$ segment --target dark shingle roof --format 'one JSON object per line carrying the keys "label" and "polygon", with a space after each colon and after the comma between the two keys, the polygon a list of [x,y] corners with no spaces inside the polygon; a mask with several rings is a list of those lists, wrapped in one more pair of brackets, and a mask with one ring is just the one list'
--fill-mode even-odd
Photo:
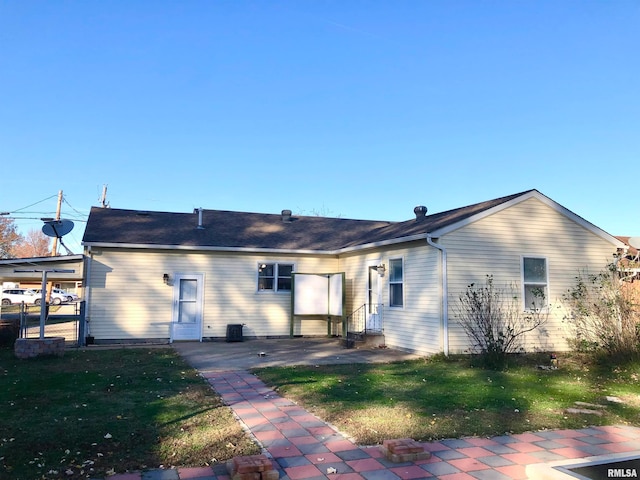
{"label": "dark shingle roof", "polygon": [[92,207],[83,239],[83,244],[114,244],[228,248],[329,251],[425,234],[456,223],[518,197],[528,192],[516,194],[477,204],[402,222],[360,220],[311,216],[292,216],[290,221],[283,221],[282,215],[216,210],[202,210],[202,229],[198,228],[198,213],[175,213],[104,208]]}

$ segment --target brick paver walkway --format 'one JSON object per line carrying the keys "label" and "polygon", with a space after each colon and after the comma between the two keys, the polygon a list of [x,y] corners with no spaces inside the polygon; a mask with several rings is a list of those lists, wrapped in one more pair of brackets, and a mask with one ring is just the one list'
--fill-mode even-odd
{"label": "brick paver walkway", "polygon": [[[578,430],[560,430],[500,436],[491,438],[463,438],[424,443],[425,449],[433,454],[431,459],[397,464],[385,459],[378,447],[359,447],[339,432],[299,406],[277,394],[254,375],[245,371],[203,372],[204,377],[232,409],[245,427],[260,443],[279,471],[281,480],[314,480],[318,479],[353,480],[439,479],[444,480],[527,480],[526,465],[610,454],[640,451],[640,428],[623,426],[595,427]],[[109,480],[231,480],[223,464],[210,468],[183,468],[114,475]]]}

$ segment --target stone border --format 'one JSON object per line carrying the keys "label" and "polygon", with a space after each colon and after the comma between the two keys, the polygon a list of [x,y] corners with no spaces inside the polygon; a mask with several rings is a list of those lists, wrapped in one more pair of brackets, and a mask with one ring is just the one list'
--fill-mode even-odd
{"label": "stone border", "polygon": [[17,358],[24,359],[33,358],[43,356],[54,356],[61,357],[64,355],[65,345],[65,337],[46,337],[44,338],[20,338],[16,340],[14,347],[14,352]]}

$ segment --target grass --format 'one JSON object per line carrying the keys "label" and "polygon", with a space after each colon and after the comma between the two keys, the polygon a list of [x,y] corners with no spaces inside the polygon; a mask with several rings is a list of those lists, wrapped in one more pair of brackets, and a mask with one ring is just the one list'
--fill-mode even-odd
{"label": "grass", "polygon": [[[0,477],[18,480],[102,477],[112,472],[174,466],[204,466],[236,456],[259,452],[209,385],[170,348],[131,348],[127,349],[66,351],[64,358],[15,359],[10,349],[0,349]],[[578,357],[560,357],[560,370],[539,370],[535,365],[549,359],[527,359],[500,373],[471,367],[466,358],[434,359],[378,365],[342,365],[259,369],[256,373],[280,392],[354,437],[359,444],[376,444],[387,438],[407,437],[428,440],[474,435],[481,436],[556,428],[577,428],[598,424],[640,424],[640,362],[617,367],[588,366]],[[608,405],[603,416],[568,415],[564,411],[576,401],[599,403],[606,396],[617,396],[626,403]]]}
{"label": "grass", "polygon": [[67,351],[63,358],[16,359],[10,349],[0,349],[0,477],[18,480],[101,477],[113,472],[172,466],[202,466],[225,460],[234,456],[258,453],[259,449],[247,436],[209,385],[170,348],[150,349],[135,348],[94,351]]}
{"label": "grass", "polygon": [[[587,366],[576,358],[560,358],[561,368],[553,371],[536,368],[537,359],[521,362],[503,373],[470,367],[466,358],[423,360],[380,365],[306,366],[261,369],[256,372],[265,382],[275,387],[280,394],[294,400],[351,436],[360,444],[377,444],[388,438],[409,437],[420,440],[431,440],[464,436],[487,436],[547,429],[582,428],[587,425],[626,424],[640,425],[640,362],[621,368]],[[596,404],[606,403],[603,416],[566,414],[565,410],[577,401]],[[625,404],[611,404],[603,401],[605,396],[618,396]]]}

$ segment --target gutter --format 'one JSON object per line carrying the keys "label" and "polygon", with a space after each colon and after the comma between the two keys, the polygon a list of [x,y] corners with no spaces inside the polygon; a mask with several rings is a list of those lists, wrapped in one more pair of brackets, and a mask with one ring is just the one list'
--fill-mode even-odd
{"label": "gutter", "polygon": [[439,250],[442,256],[441,269],[441,277],[442,285],[441,283],[442,311],[442,329],[443,335],[442,334],[443,352],[445,356],[449,355],[448,307],[448,291],[447,268],[447,251],[443,246],[439,245],[433,241],[431,234],[427,234],[426,240],[429,245]]}
{"label": "gutter", "polygon": [[119,248],[157,250],[211,251],[222,252],[254,253],[271,254],[305,254],[329,256],[333,256],[370,249],[377,248],[424,239],[424,234],[415,234],[417,235],[406,236],[359,245],[329,250],[298,249],[290,248],[234,247],[211,246],[201,245],[178,245],[156,244],[123,243],[103,242],[81,242],[84,247],[108,248]]}

